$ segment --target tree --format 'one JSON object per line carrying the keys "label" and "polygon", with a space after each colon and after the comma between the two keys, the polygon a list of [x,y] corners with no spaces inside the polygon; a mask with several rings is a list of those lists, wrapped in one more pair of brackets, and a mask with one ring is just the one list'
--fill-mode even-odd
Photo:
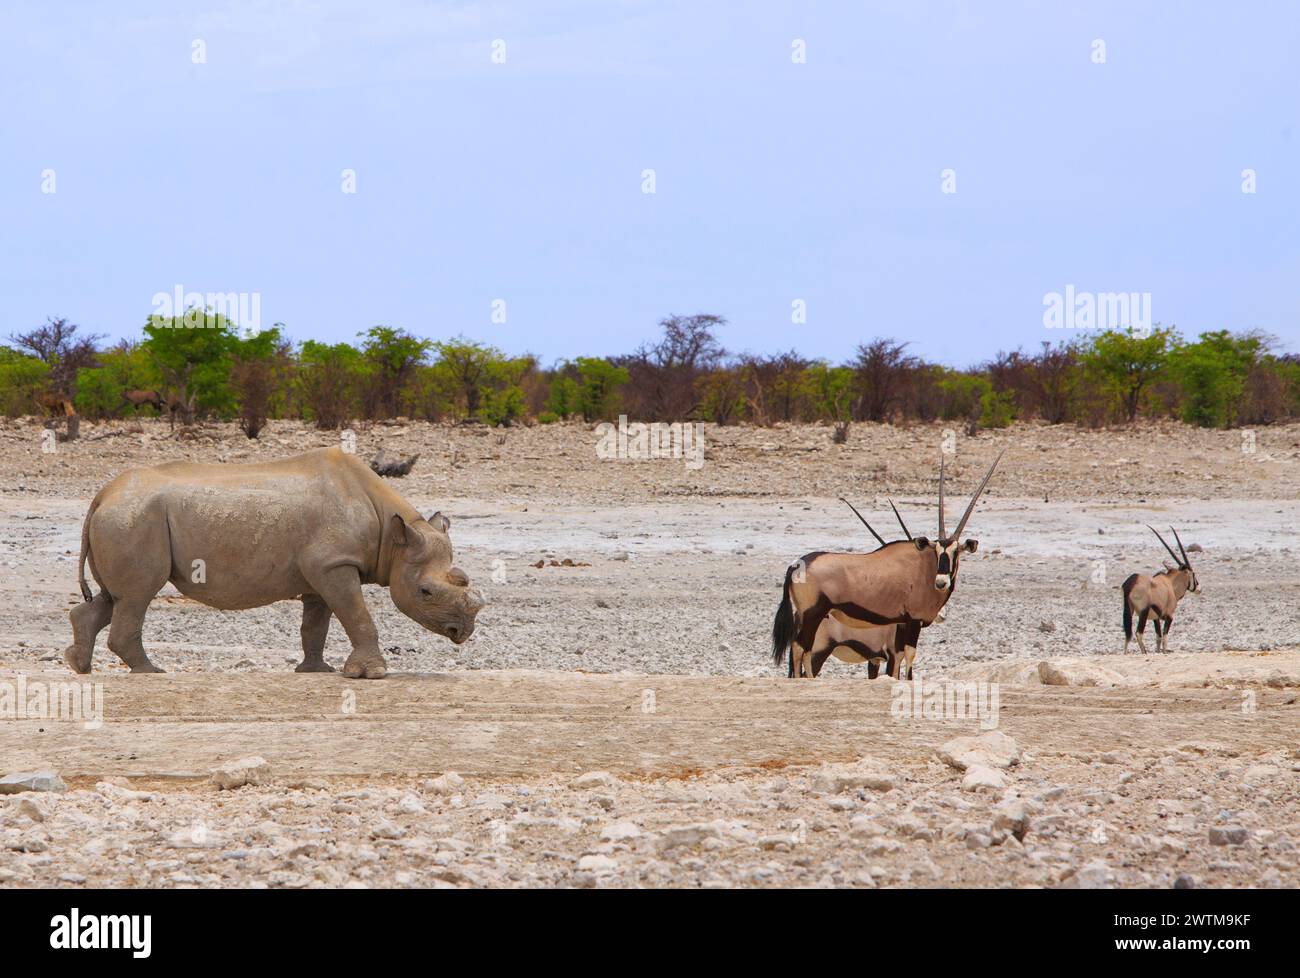
{"label": "tree", "polygon": [[526,411],[526,400],[523,388],[527,378],[536,373],[536,358],[528,354],[514,358],[506,358],[497,351],[493,350],[496,357],[489,365],[486,374],[486,384],[482,392],[482,405],[480,413],[482,420],[493,426],[508,426],[523,417]]}
{"label": "tree", "polygon": [[272,401],[280,390],[289,363],[290,345],[282,336],[278,323],[274,328],[235,341],[230,376],[230,381],[238,406],[240,428],[249,439],[257,439],[270,414]]}
{"label": "tree", "polygon": [[176,397],[183,424],[191,425],[200,410],[228,416],[234,407],[234,396],[229,384],[229,376],[237,340],[237,333],[224,315],[210,312],[197,320],[205,325],[188,325],[196,318],[187,314],[169,320],[152,317],[144,327],[146,338],[142,344],[162,378],[164,390]]}
{"label": "tree", "polygon": [[580,357],[575,361],[581,382],[576,391],[576,409],[582,413],[584,421],[608,420],[617,415],[621,387],[629,382],[630,375],[627,369],[613,365],[606,358]]}
{"label": "tree", "polygon": [[367,392],[369,402],[367,414],[371,417],[393,418],[401,415],[401,401],[404,390],[413,379],[419,365],[423,363],[433,345],[431,341],[418,338],[403,330],[378,325],[359,335],[363,337],[362,352],[371,367],[371,384]]}
{"label": "tree", "polygon": [[1131,424],[1135,419],[1142,404],[1144,392],[1164,368],[1170,344],[1176,334],[1172,329],[1162,329],[1158,326],[1145,337],[1131,328],[1123,331],[1107,330],[1092,337],[1081,353],[1081,360],[1088,373],[1115,398],[1122,417]]}
{"label": "tree", "polygon": [[504,354],[495,348],[469,340],[462,336],[451,340],[434,343],[432,347],[437,357],[435,368],[446,375],[458,390],[466,417],[472,420],[478,420],[483,391],[490,381],[490,372],[493,365],[505,359]]}
{"label": "tree", "polygon": [[48,318],[44,325],[26,333],[11,336],[10,341],[18,351],[38,359],[48,367],[48,383],[51,394],[60,399],[72,400],[75,396],[78,371],[95,365],[97,341],[103,338],[101,334],[76,335],[80,327],[61,318]]}
{"label": "tree", "polygon": [[0,414],[10,417],[26,415],[34,412],[38,407],[41,392],[47,388],[50,367],[39,358],[22,354],[8,347],[0,347]]}
{"label": "tree", "polygon": [[887,421],[898,398],[903,380],[917,360],[904,354],[908,344],[889,339],[877,339],[868,344],[859,345],[855,362],[856,381],[858,392],[858,418],[879,422]]}
{"label": "tree", "polygon": [[629,370],[628,392],[632,407],[640,416],[667,421],[687,420],[697,414],[701,390],[698,380],[702,375],[718,367],[727,356],[713,332],[726,324],[725,318],[710,314],[697,314],[692,316],[669,316],[659,323],[664,335],[654,346],[643,346],[631,355],[613,358],[611,363]]}
{"label": "tree", "polygon": [[1183,398],[1181,415],[1185,422],[1205,427],[1228,427],[1237,424],[1247,380],[1260,357],[1266,350],[1264,338],[1257,334],[1233,335],[1224,330],[1200,334],[1197,342],[1175,345],[1168,358],[1170,372],[1180,387]]}
{"label": "tree", "polygon": [[304,415],[322,429],[333,429],[346,426],[360,411],[363,390],[368,378],[370,367],[359,350],[347,343],[329,344],[308,340],[301,344],[296,382]]}
{"label": "tree", "polygon": [[81,368],[78,372],[74,404],[81,414],[93,417],[107,417],[129,409],[136,410],[125,397],[125,392],[135,390],[154,390],[160,385],[160,375],[141,344],[130,340],[123,340],[112,348],[97,354],[98,366]]}
{"label": "tree", "polygon": [[1052,424],[1062,424],[1072,416],[1075,389],[1078,379],[1078,356],[1074,346],[1063,341],[1054,347],[1044,340],[1041,353],[1033,359],[1032,381],[1037,395],[1037,407],[1040,417]]}
{"label": "tree", "polygon": [[803,392],[819,418],[830,418],[835,424],[834,440],[838,443],[846,442],[851,421],[853,395],[855,382],[855,371],[848,367],[832,367],[824,361],[817,361],[806,369],[803,376]]}

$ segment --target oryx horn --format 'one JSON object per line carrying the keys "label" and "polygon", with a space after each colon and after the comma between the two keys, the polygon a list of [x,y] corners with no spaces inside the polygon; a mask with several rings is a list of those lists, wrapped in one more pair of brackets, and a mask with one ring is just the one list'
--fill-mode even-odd
{"label": "oryx horn", "polygon": [[1005,448],[997,457],[992,464],[973,495],[956,529],[953,539],[959,539],[964,528],[977,502],[987,485],[994,471],[1005,453]]}
{"label": "oryx horn", "polygon": [[841,501],[845,503],[855,514],[863,524],[881,544],[882,546],[886,545],[886,541],[879,535],[849,501],[843,497],[839,497]]}
{"label": "oryx horn", "polygon": [[1175,537],[1182,555],[1183,566],[1190,570],[1190,561],[1187,556],[1187,553],[1175,528],[1171,526],[1170,528]]}
{"label": "oryx horn", "polygon": [[944,493],[945,471],[944,459],[941,454],[941,465],[939,485],[938,510],[938,535],[940,540],[946,539],[945,531],[944,510]]}
{"label": "oryx horn", "polygon": [[913,538],[899,513],[899,512],[891,499],[889,503],[905,535],[910,542]]}
{"label": "oryx horn", "polygon": [[1181,565],[1182,563],[1179,557],[1158,532],[1151,526],[1147,524],[1149,529],[1154,533],[1170,554],[1177,564]]}

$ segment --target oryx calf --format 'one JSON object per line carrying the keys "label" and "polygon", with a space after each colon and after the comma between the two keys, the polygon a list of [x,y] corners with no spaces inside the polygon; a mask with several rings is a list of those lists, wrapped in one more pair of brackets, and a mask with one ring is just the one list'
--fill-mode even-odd
{"label": "oryx calf", "polygon": [[1122,620],[1126,639],[1123,653],[1127,654],[1133,635],[1133,616],[1138,616],[1137,639],[1142,654],[1147,654],[1143,636],[1148,617],[1153,617],[1157,641],[1157,652],[1167,652],[1167,638],[1178,602],[1189,591],[1194,593],[1199,590],[1199,583],[1176,530],[1170,526],[1178,544],[1181,557],[1172,550],[1160,534],[1149,526],[1177,563],[1177,567],[1169,568],[1152,576],[1133,574],[1122,584],[1123,600]]}
{"label": "oryx calf", "polygon": [[[828,658],[833,657],[840,661],[851,664],[868,663],[868,678],[876,680],[883,662],[886,674],[892,677],[897,674],[899,657],[909,648],[916,650],[921,625],[914,622],[901,625],[890,625],[867,628],[853,628],[828,615],[817,631],[812,651],[812,675],[817,677]],[[935,621],[936,625],[943,621],[942,610]]]}

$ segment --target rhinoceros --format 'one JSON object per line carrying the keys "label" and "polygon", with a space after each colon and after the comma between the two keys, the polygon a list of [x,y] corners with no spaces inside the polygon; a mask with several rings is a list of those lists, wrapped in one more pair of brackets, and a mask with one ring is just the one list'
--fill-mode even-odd
{"label": "rhinoceros", "polygon": [[[353,648],[342,669],[347,678],[382,678],[386,672],[376,629],[363,598],[362,584],[386,586],[397,609],[423,626],[460,644],[470,638],[483,600],[452,560],[448,518],[438,512],[426,520],[357,457],[331,447],[271,462],[248,464],[203,464],[180,461],[124,472],[96,494],[83,525],[77,578],[85,601],[72,610],[73,641],[63,660],[77,673],[89,673],[97,633],[110,625],[108,646],[135,673],[158,673],[142,646],[142,625],[151,600],[169,580],[183,594],[212,607],[229,610],[251,608],[298,597],[303,601],[301,672],[332,672],[322,655],[331,615],[339,618]],[[87,562],[102,591],[93,595],[84,575]]]}

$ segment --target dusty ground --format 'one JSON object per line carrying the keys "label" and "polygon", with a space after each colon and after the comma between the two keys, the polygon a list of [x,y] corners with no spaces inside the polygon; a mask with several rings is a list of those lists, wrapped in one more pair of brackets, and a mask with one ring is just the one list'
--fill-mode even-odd
{"label": "dusty ground", "polygon": [[[1168,425],[1105,433],[1028,425],[957,442],[949,460],[951,521],[992,456],[1009,450],[969,529],[982,548],[964,563],[947,622],[923,634],[917,675],[998,682],[1001,726],[1025,754],[1000,788],[962,791],[962,774],[935,756],[945,740],[979,731],[975,721],[891,715],[894,683],[833,663],[817,683],[787,683],[770,663],[768,635],[785,565],[811,549],[865,549],[866,533],[835,496],[847,495],[892,539],[886,496],[895,498],[914,531],[934,531],[935,468],[944,427],[854,426],[848,446],[832,446],[827,427],[707,429],[705,465],[693,472],[679,461],[596,461],[594,433],[580,425],[511,430],[397,424],[357,431],[357,452],[422,453],[412,476],[394,483],[420,508],[449,511],[458,560],[491,598],[473,641],[458,649],[400,617],[381,590],[368,594],[394,674],[380,684],[295,674],[298,609],[293,604],[222,614],[165,591],[146,621],[145,644],[168,677],[128,677],[101,641],[93,680],[103,680],[105,724],[91,731],[74,722],[0,720],[0,774],[46,766],[61,772],[71,792],[0,797],[0,883],[366,885],[1170,885],[1181,874],[1204,886],[1300,884],[1300,654],[1296,650],[1300,427],[1207,433]],[[83,440],[43,454],[38,425],[0,423],[0,709],[5,683],[61,681],[81,517],[94,491],[121,469],[171,458],[241,461],[338,443],[338,435],[277,422],[258,444],[223,425],[174,439],[160,423],[83,426]],[[1131,571],[1158,569],[1163,550],[1142,523],[1179,526],[1205,591],[1180,605],[1167,657],[1121,656],[1118,583]],[[214,765],[256,753],[271,763],[271,782],[220,793],[204,779]],[[347,651],[336,623],[326,655],[337,663]],[[608,771],[594,786],[570,787],[575,776]],[[1103,686],[1043,686],[1042,676]],[[1040,660],[1083,656],[1054,670]],[[464,785],[432,780],[458,770]]]}

